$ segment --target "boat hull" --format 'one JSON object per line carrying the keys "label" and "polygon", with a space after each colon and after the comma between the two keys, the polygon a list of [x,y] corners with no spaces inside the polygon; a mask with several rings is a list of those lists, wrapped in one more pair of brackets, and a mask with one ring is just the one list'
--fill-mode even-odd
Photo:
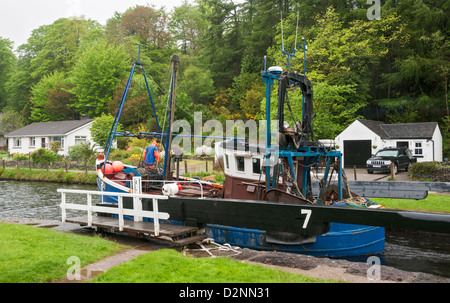
{"label": "boat hull", "polygon": [[258,250],[273,250],[299,254],[304,254],[321,257],[346,257],[379,254],[384,251],[385,243],[385,233],[384,228],[378,227],[347,224],[335,223],[331,223],[329,232],[323,235],[316,237],[315,242],[293,245],[267,243],[266,232],[260,230],[240,228],[218,225],[208,225],[206,229],[206,235],[218,243],[223,244],[227,243],[233,246],[243,247]]}
{"label": "boat hull", "polygon": [[[368,255],[378,254],[383,252],[385,244],[385,235],[384,228],[378,227],[347,224],[335,223],[331,223],[329,232],[323,235],[316,237],[315,242],[293,245],[268,243],[266,231],[261,230],[232,227],[220,225],[207,225],[205,232],[206,236],[213,239],[217,243],[223,244],[227,243],[233,246],[243,247],[258,250],[272,250],[323,257],[344,257]],[[98,180],[98,189],[109,192],[126,192],[113,183]],[[102,202],[111,203],[117,203],[117,197],[105,196]]]}

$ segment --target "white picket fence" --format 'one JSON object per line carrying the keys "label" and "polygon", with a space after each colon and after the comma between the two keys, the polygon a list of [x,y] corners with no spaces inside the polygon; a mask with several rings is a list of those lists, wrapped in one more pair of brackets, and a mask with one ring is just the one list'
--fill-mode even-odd
{"label": "white picket fence", "polygon": [[[67,216],[67,210],[74,210],[87,211],[88,217],[88,226],[93,227],[93,213],[97,212],[118,215],[119,225],[119,230],[123,232],[124,226],[124,216],[133,216],[136,222],[142,221],[142,218],[154,218],[154,226],[155,236],[159,236],[160,227],[159,224],[159,219],[166,220],[171,216],[167,213],[159,212],[158,203],[159,200],[167,200],[168,196],[158,195],[153,195],[134,193],[106,192],[81,190],[61,189],[56,190],[61,194],[61,202],[60,206],[62,211],[62,222],[66,222]],[[97,206],[92,204],[92,196],[118,196],[118,208],[113,207]],[[85,195],[87,198],[87,205],[70,203],[67,203],[67,194]],[[148,211],[142,210],[142,199],[151,199],[153,202],[153,211]],[[133,209],[124,209],[123,204],[123,197],[129,197],[133,198]],[[135,186],[140,186],[136,184]]]}

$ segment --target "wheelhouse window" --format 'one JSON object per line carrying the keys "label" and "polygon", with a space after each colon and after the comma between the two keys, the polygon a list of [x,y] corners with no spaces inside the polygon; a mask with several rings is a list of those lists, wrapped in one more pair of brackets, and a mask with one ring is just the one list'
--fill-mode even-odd
{"label": "wheelhouse window", "polygon": [[236,157],[237,169],[237,171],[241,172],[245,172],[245,158],[243,157]]}
{"label": "wheelhouse window", "polygon": [[227,169],[231,168],[230,167],[229,162],[229,155],[227,154],[225,154],[225,164]]}
{"label": "wheelhouse window", "polygon": [[253,158],[252,161],[253,173],[256,174],[260,174],[261,172],[261,160],[258,158]]}

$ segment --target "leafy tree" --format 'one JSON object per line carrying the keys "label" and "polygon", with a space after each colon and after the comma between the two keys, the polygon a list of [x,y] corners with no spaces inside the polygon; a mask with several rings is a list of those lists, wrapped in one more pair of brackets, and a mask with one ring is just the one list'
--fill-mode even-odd
{"label": "leafy tree", "polygon": [[189,4],[186,0],[181,6],[175,7],[169,22],[169,28],[173,37],[179,44],[179,46],[184,54],[188,53],[188,50],[192,50],[195,55],[199,55],[201,40],[208,26],[208,22],[201,12],[198,5]]}
{"label": "leafy tree", "polygon": [[167,26],[167,18],[166,13],[162,9],[158,11],[149,6],[140,6],[138,5],[134,8],[129,10],[122,16],[120,26],[119,24],[119,29],[123,34],[125,36],[136,36],[140,44],[149,44],[152,48],[157,49],[165,47],[168,43],[170,39],[170,35],[166,28]]}
{"label": "leafy tree", "polygon": [[214,82],[218,89],[226,88],[230,86],[234,77],[238,76],[243,53],[243,42],[240,38],[242,28],[241,23],[240,5],[228,0],[199,0],[200,9],[206,13],[204,15],[210,25],[203,38],[202,45],[205,49],[202,53],[204,63],[208,65],[212,73]]}
{"label": "leafy tree", "polygon": [[207,104],[211,103],[214,97],[215,93],[215,89],[213,80],[210,71],[193,65],[189,65],[185,70],[182,70],[183,73],[182,78],[177,89],[179,91],[187,94],[195,104]]}
{"label": "leafy tree", "polygon": [[7,102],[7,89],[6,84],[9,80],[14,70],[14,65],[16,60],[15,56],[12,51],[12,47],[13,43],[9,39],[5,39],[0,37],[0,111],[6,106]]}
{"label": "leafy tree", "polygon": [[10,110],[3,112],[0,116],[0,135],[4,135],[22,127],[26,124],[22,116],[18,113],[12,110]]}
{"label": "leafy tree", "polygon": [[55,72],[50,75],[43,77],[32,89],[30,101],[32,105],[31,110],[31,115],[30,120],[38,122],[68,120],[77,118],[78,116],[73,107],[75,100],[74,96],[70,91],[70,85],[63,73],[59,72]]}
{"label": "leafy tree", "polygon": [[[153,111],[148,93],[146,84],[143,76],[139,74],[135,74],[132,81],[122,113],[121,122],[125,126],[130,126],[141,123],[154,116]],[[108,110],[110,114],[115,115],[117,111],[123,95],[128,79],[118,84],[112,102],[108,103]],[[156,88],[153,82],[148,82],[150,87],[153,101],[156,102],[157,95],[153,95],[153,93],[157,92]]]}
{"label": "leafy tree", "polygon": [[92,44],[81,53],[71,73],[74,86],[71,92],[77,97],[78,101],[74,106],[80,114],[88,115],[92,117],[97,117],[103,113],[108,113],[108,103],[112,101],[117,84],[127,77],[130,67],[130,61],[125,51],[123,46],[117,46],[109,44],[103,40]]}
{"label": "leafy tree", "polygon": [[63,18],[54,22],[52,25],[44,26],[44,35],[41,40],[43,44],[36,57],[31,60],[32,75],[35,79],[47,75],[56,70],[68,72],[75,62],[75,56],[79,47],[81,46],[83,36],[87,35],[90,29],[99,27],[99,23],[90,20],[69,18]]}
{"label": "leafy tree", "polygon": [[[93,141],[99,145],[100,147],[104,147],[105,146],[109,136],[112,127],[114,122],[114,117],[110,115],[103,114],[99,117],[95,118],[91,128],[90,130]],[[119,132],[123,131],[123,126],[119,123],[117,131]]]}

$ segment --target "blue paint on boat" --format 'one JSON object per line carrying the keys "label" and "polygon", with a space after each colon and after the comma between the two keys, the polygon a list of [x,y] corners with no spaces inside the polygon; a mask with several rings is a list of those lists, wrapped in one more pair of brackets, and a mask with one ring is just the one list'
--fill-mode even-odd
{"label": "blue paint on boat", "polygon": [[384,228],[349,224],[331,223],[329,232],[323,235],[316,237],[315,243],[308,243],[297,245],[285,245],[273,244],[266,242],[266,232],[260,230],[240,228],[218,225],[208,225],[206,231],[206,235],[218,243],[223,244],[227,243],[231,245],[258,250],[273,250],[299,254],[304,254],[323,257],[341,257],[356,256],[378,254],[384,252],[385,242],[385,233]]}

